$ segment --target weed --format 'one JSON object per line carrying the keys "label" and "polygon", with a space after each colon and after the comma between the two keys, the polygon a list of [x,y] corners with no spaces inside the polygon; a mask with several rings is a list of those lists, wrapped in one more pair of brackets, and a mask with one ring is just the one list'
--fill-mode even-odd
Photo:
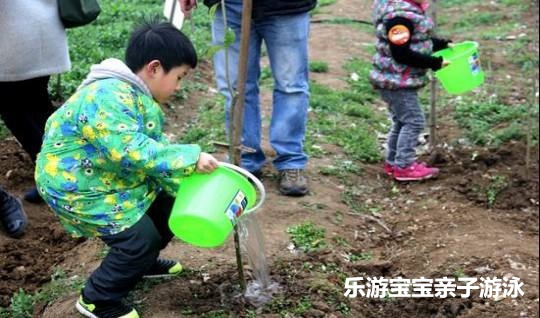
{"label": "weed", "polygon": [[319,14],[322,7],[328,6],[333,4],[338,0],[319,0],[318,2],[317,0],[317,5],[315,9],[310,12],[310,16],[311,15]]}
{"label": "weed", "polygon": [[227,318],[232,317],[231,315],[227,313],[223,310],[215,310],[203,314],[201,317],[206,318]]}
{"label": "weed", "polygon": [[[67,29],[69,41],[69,50],[72,63],[71,71],[61,75],[60,88],[56,84],[56,80],[51,80],[50,86],[54,99],[62,100],[74,93],[76,89],[88,72],[91,65],[111,57],[123,59],[125,47],[127,39],[126,35],[130,33],[135,24],[141,23],[142,18],[162,16],[162,2],[151,0],[125,0],[121,1],[101,0],[102,12],[95,22],[82,28]],[[211,19],[206,10],[194,10],[192,17],[192,24],[185,24],[183,31],[188,34],[196,49],[199,56],[205,56],[210,46],[211,33],[210,29]]]}
{"label": "weed", "polygon": [[[484,146],[498,146],[505,142],[512,140],[523,140],[526,134],[522,128],[527,110],[530,106],[526,105],[506,105],[496,102],[463,102],[456,106],[454,117],[462,128],[466,129],[466,135],[472,143]],[[538,132],[532,139],[538,140]],[[535,107],[535,113],[538,113],[538,104]]]}
{"label": "weed", "polygon": [[307,296],[305,296],[301,298],[296,307],[292,310],[294,314],[301,315],[313,307],[312,303],[309,297]]}
{"label": "weed", "polygon": [[309,64],[309,68],[311,72],[320,73],[324,73],[328,72],[329,68],[328,63],[321,61],[311,61]]}
{"label": "weed", "polygon": [[340,236],[334,236],[332,239],[332,241],[336,243],[339,246],[344,247],[349,246],[349,245],[346,239]]}
{"label": "weed", "polygon": [[33,294],[28,294],[25,290],[21,289],[12,296],[10,306],[7,308],[2,308],[0,311],[0,318],[23,318],[32,317],[33,309],[34,305],[38,303],[49,303],[63,296],[68,293],[82,288],[84,281],[77,276],[69,278],[66,275],[60,268],[55,268],[51,277],[51,282],[45,285],[37,292]]}
{"label": "weed", "polygon": [[385,116],[375,113],[370,107],[371,102],[375,100],[375,92],[368,82],[359,78],[367,78],[371,65],[359,59],[352,59],[344,66],[347,71],[357,74],[358,80],[349,79],[349,89],[344,91],[334,90],[328,87],[312,82],[310,86],[310,105],[313,115],[308,123],[306,143],[306,149],[310,155],[314,155],[312,151],[316,152],[315,156],[324,154],[324,149],[315,143],[331,143],[342,147],[345,153],[350,155],[351,159],[367,162],[376,162],[380,160],[381,156],[376,133],[384,128],[387,120]]}
{"label": "weed", "polygon": [[226,141],[225,126],[225,116],[222,98],[216,102],[215,100],[208,100],[204,102],[200,108],[198,117],[189,124],[188,128],[183,135],[179,138],[178,142],[187,144],[192,143],[200,144],[203,150],[207,152],[215,152],[215,146],[213,145],[213,141]]}
{"label": "weed", "polygon": [[326,176],[335,176],[341,179],[347,179],[350,174],[354,174],[358,175],[361,171],[361,169],[354,161],[338,159],[334,165],[324,166],[319,169],[319,173]]}
{"label": "weed", "polygon": [[19,289],[19,291],[14,294],[11,300],[10,308],[12,317],[15,318],[24,318],[32,316],[33,308],[33,302],[32,295],[27,294],[23,289]]}
{"label": "weed", "polygon": [[311,222],[307,222],[302,224],[288,228],[286,233],[290,234],[291,240],[294,245],[305,252],[307,252],[326,247],[326,242],[324,241],[325,235],[325,229],[317,227]]}
{"label": "weed", "polygon": [[352,253],[348,254],[348,261],[352,262],[353,263],[357,261],[371,261],[373,258],[373,252],[371,251],[367,251],[369,252],[362,252],[358,254]]}
{"label": "weed", "polygon": [[486,196],[488,207],[491,208],[495,205],[497,198],[497,197],[500,193],[502,191],[509,185],[505,176],[497,175],[490,178],[490,182],[486,189]]}
{"label": "weed", "polygon": [[456,278],[460,278],[465,277],[464,269],[461,267],[456,267],[453,271],[452,275]]}
{"label": "weed", "polygon": [[10,135],[10,133],[9,131],[3,122],[0,119],[0,140],[2,140],[6,138],[6,137]]}

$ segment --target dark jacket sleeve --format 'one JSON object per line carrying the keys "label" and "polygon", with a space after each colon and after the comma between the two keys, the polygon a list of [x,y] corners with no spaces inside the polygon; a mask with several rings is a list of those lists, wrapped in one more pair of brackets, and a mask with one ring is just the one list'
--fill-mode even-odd
{"label": "dark jacket sleeve", "polygon": [[452,42],[451,40],[433,37],[432,39],[433,47],[433,51],[435,52],[448,48],[448,44]]}
{"label": "dark jacket sleeve", "polygon": [[[441,57],[435,57],[413,51],[410,47],[411,42],[410,38],[405,44],[397,45],[390,42],[390,46],[392,57],[399,63],[418,68],[429,68],[435,71],[441,68],[443,60]],[[389,20],[385,24],[387,34],[395,25],[404,25],[409,31],[411,39],[414,32],[414,25],[410,20],[399,17]]]}

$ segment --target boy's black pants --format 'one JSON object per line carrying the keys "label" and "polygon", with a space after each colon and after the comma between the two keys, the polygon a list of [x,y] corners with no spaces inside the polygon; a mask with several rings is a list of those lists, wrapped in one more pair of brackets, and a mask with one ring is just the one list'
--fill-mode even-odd
{"label": "boy's black pants", "polygon": [[45,125],[48,118],[55,110],[51,102],[48,92],[48,84],[50,76],[45,76],[27,80],[12,82],[0,82],[0,95],[3,101],[0,105],[0,116],[6,126],[20,143],[25,151],[30,155],[31,159],[35,162],[36,157],[40,150],[42,143]]}
{"label": "boy's black pants", "polygon": [[133,226],[117,234],[99,237],[111,248],[100,265],[91,275],[87,281],[83,290],[84,297],[92,303],[118,301],[125,297],[135,286],[156,261],[161,249],[165,248],[172,238],[173,234],[168,227],[168,221],[174,202],[174,198],[161,192],[152,204],[146,214]]}

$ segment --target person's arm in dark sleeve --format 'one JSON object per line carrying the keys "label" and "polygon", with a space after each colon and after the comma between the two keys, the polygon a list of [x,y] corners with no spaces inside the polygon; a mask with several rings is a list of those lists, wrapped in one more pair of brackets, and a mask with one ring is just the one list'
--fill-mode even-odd
{"label": "person's arm in dark sleeve", "polygon": [[413,51],[410,46],[412,37],[414,30],[414,26],[410,20],[399,17],[390,20],[385,23],[387,33],[392,57],[399,63],[418,68],[429,68],[435,71],[441,68],[443,61],[442,57],[433,57],[429,55]]}
{"label": "person's arm in dark sleeve", "polygon": [[452,40],[439,38],[434,37],[432,38],[433,48],[433,52],[435,52],[448,48],[450,42],[451,44]]}

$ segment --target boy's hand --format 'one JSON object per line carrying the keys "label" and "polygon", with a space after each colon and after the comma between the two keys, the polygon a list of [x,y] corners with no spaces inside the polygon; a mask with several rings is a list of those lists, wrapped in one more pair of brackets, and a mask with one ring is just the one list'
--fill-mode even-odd
{"label": "boy's hand", "polygon": [[218,161],[211,155],[207,153],[201,152],[199,159],[197,162],[196,167],[196,171],[202,173],[209,173],[216,169],[218,166]]}
{"label": "boy's hand", "polygon": [[442,65],[441,67],[443,68],[451,64],[451,62],[447,60],[445,60],[443,59]]}
{"label": "boy's hand", "polygon": [[197,6],[197,0],[178,0],[179,4],[180,4],[181,10],[184,14],[184,15],[189,16],[189,11]]}

